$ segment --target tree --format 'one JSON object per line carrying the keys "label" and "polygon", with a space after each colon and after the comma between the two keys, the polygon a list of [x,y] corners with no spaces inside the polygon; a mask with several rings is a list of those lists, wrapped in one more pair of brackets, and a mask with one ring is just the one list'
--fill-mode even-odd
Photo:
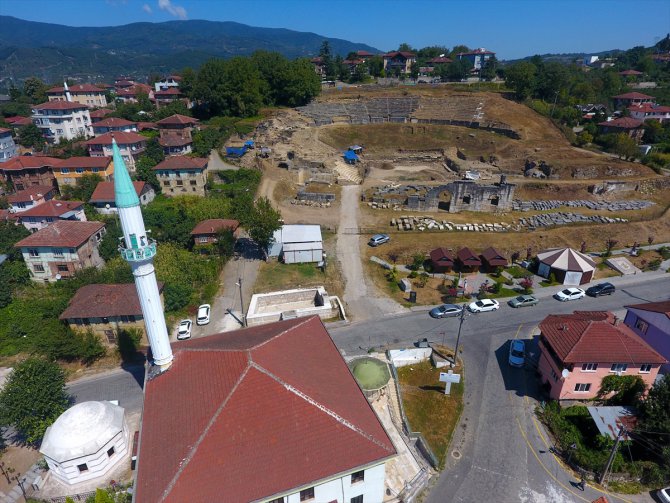
{"label": "tree", "polygon": [[463,79],[467,78],[470,69],[472,65],[468,60],[456,60],[451,63],[444,65],[440,65],[439,72],[440,77],[444,80],[460,81]]}
{"label": "tree", "polygon": [[188,116],[192,116],[191,110],[187,106],[185,102],[181,100],[175,100],[171,102],[163,105],[152,114],[153,120],[158,121],[173,115],[178,114]]}
{"label": "tree", "polygon": [[498,62],[494,55],[485,61],[482,67],[480,74],[480,78],[484,80],[492,80],[496,77],[496,73],[498,65]]}
{"label": "tree", "polygon": [[331,81],[336,79],[337,73],[337,68],[334,61],[329,42],[325,39],[320,47],[319,56],[324,67],[326,81],[327,80]]}
{"label": "tree", "polygon": [[142,155],[138,160],[136,164],[136,170],[134,176],[135,179],[139,181],[143,181],[151,185],[156,193],[160,194],[162,190],[155,171],[153,169],[158,163],[150,156],[146,155]]}
{"label": "tree", "polygon": [[246,225],[249,231],[250,236],[261,248],[265,252],[268,248],[271,242],[274,232],[281,227],[281,214],[271,206],[269,199],[263,197],[258,199],[255,203]]}
{"label": "tree", "polygon": [[304,105],[308,103],[321,92],[321,85],[319,77],[314,71],[311,63],[305,59],[299,59],[290,62],[287,67],[283,81],[281,83],[280,90],[277,94],[278,98],[278,104],[292,107]]}
{"label": "tree", "polygon": [[418,62],[415,62],[411,65],[410,70],[410,78],[414,80],[418,79],[419,74],[419,70],[420,68]]}
{"label": "tree", "polygon": [[537,70],[534,64],[523,61],[508,67],[505,72],[505,79],[507,86],[513,89],[517,99],[522,100],[526,99],[532,96],[534,92],[536,84],[536,76]]}
{"label": "tree", "polygon": [[209,127],[196,131],[193,135],[193,153],[199,157],[209,157],[211,150],[218,148],[221,144],[224,138],[224,136],[218,128],[214,127]]}
{"label": "tree", "polygon": [[[651,387],[648,394],[644,399],[640,399],[637,405],[639,422],[636,429],[645,431],[645,436],[651,438],[656,443],[666,448],[670,447],[670,374],[666,374]],[[670,458],[666,458],[666,464],[670,466]]]}
{"label": "tree", "polygon": [[29,98],[33,104],[37,104],[42,103],[47,101],[47,97],[46,92],[48,88],[45,83],[41,80],[35,77],[30,77],[25,80],[23,88],[23,94]]}
{"label": "tree", "polygon": [[235,238],[232,231],[225,228],[220,230],[216,234],[216,239],[215,248],[220,257],[227,258],[232,256],[234,251],[235,243]]}
{"label": "tree", "polygon": [[617,154],[620,158],[629,159],[633,158],[639,153],[635,140],[626,134],[624,133],[619,133],[615,135],[614,142],[612,149],[613,153]]}
{"label": "tree", "polygon": [[179,86],[180,91],[186,96],[190,99],[193,97],[193,90],[197,77],[197,73],[192,68],[188,67],[183,69],[180,75],[182,79]]}
{"label": "tree", "polygon": [[34,124],[29,124],[24,126],[19,129],[18,139],[20,144],[25,147],[29,147],[37,150],[41,149],[45,142],[44,138],[39,128]]}
{"label": "tree", "polygon": [[367,62],[368,70],[369,74],[373,77],[381,77],[384,67],[383,60],[381,56],[375,56],[368,59]]}
{"label": "tree", "polygon": [[65,376],[63,371],[56,363],[38,358],[30,358],[18,364],[9,375],[5,385],[0,394],[0,424],[15,427],[28,443],[35,444],[41,440],[47,427],[53,423],[67,408],[69,401],[69,397],[65,388]]}
{"label": "tree", "polygon": [[99,182],[103,181],[102,177],[96,173],[87,173],[76,179],[75,186],[65,185],[62,190],[63,199],[73,200],[77,200],[85,202],[89,201]]}
{"label": "tree", "polygon": [[404,42],[399,45],[398,50],[400,52],[415,52],[414,50],[408,43]]}
{"label": "tree", "polygon": [[632,405],[636,403],[644,392],[646,387],[644,381],[638,376],[628,376],[608,375],[603,378],[597,395],[597,399],[603,401],[608,405]]}

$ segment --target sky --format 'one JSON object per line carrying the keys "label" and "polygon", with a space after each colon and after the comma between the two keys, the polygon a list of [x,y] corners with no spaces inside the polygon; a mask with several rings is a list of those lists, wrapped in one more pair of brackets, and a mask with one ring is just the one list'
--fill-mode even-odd
{"label": "sky", "polygon": [[497,53],[498,59],[513,59],[545,53],[599,52],[614,49],[627,49],[639,45],[650,46],[670,32],[670,0],[348,0],[0,0],[0,14],[14,16],[22,19],[75,26],[109,26],[140,22],[159,22],[182,19],[202,19],[214,21],[233,21],[253,26],[292,29],[367,44],[383,51],[397,49],[400,43],[405,42],[416,48],[432,45],[451,47],[462,44],[471,48],[484,47]]}

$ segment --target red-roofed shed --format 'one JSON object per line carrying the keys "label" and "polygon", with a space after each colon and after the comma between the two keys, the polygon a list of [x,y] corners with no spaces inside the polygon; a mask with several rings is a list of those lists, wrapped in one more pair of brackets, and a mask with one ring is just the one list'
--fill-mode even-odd
{"label": "red-roofed shed", "polygon": [[443,247],[439,247],[431,251],[429,255],[432,267],[434,272],[439,273],[443,273],[449,271],[453,269],[454,263],[454,259],[453,252]]}

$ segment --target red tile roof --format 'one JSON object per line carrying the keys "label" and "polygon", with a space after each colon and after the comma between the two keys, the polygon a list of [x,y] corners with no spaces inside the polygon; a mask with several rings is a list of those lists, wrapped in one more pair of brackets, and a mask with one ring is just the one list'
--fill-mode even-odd
{"label": "red tile roof", "polygon": [[454,263],[453,253],[447,249],[443,247],[439,247],[431,251],[429,255],[432,262],[442,266],[447,266],[451,267]]}
{"label": "red tile roof", "polygon": [[[136,287],[134,283],[125,284],[92,284],[81,287],[71,299],[68,306],[58,318],[62,320],[77,318],[97,318],[119,316],[143,316]],[[163,287],[163,283],[159,282],[159,292]]]}
{"label": "red tile roof", "polygon": [[416,54],[412,53],[413,52],[401,51],[393,51],[383,55],[383,58],[394,58],[398,56],[402,56],[406,59],[412,58],[416,58]]}
{"label": "red tile roof", "polygon": [[436,57],[428,61],[428,63],[438,64],[442,64],[451,63],[452,61],[450,58],[446,57]]}
{"label": "red tile roof", "polygon": [[[75,93],[91,93],[95,92],[100,93],[104,93],[104,90],[94,85],[88,84],[79,84],[77,85],[68,86],[70,92]],[[48,94],[63,94],[66,92],[64,87],[53,87],[45,92]]]}
{"label": "red tile roof", "polygon": [[208,159],[204,158],[198,158],[183,156],[172,156],[167,158],[152,169],[155,170],[172,170],[195,169],[203,169],[207,167]]}
{"label": "red tile roof", "polygon": [[52,165],[56,168],[91,168],[95,167],[103,169],[106,169],[112,161],[112,157],[93,157],[80,156],[64,159],[60,159]]}
{"label": "red tile roof", "polygon": [[68,201],[51,199],[51,200],[45,202],[20,213],[18,216],[21,220],[26,217],[59,217],[72,211],[80,210],[85,202],[79,201]]}
{"label": "red tile roof", "polygon": [[26,189],[21,191],[16,192],[7,196],[7,201],[11,203],[15,203],[34,200],[48,195],[51,193],[55,192],[55,187],[48,185],[33,185],[35,186],[30,186]]}
{"label": "red tile roof", "polygon": [[464,248],[459,249],[457,253],[457,257],[459,261],[463,264],[467,266],[481,266],[481,262],[478,256],[467,247],[462,247]]}
{"label": "red tile roof", "polygon": [[15,244],[16,248],[29,247],[58,246],[59,247],[78,247],[89,239],[94,234],[104,228],[105,224],[101,222],[91,221],[59,220],[54,223],[46,227],[39,230]]}
{"label": "red tile roof", "polygon": [[158,127],[156,123],[152,122],[145,122],[141,121],[137,123],[138,127],[139,130],[142,131],[148,129],[157,129]]}
{"label": "red tile roof", "polygon": [[613,99],[621,99],[626,100],[631,99],[629,100],[638,99],[649,99],[653,100],[656,99],[652,96],[647,95],[637,92],[628,92],[630,93],[625,93],[620,95],[614,96]]}
{"label": "red tile roof", "polygon": [[10,129],[0,127],[0,134],[9,133],[11,133],[12,130]]}
{"label": "red tile roof", "polygon": [[137,125],[137,123],[126,120],[122,118],[110,117],[111,118],[106,118],[93,124],[93,128],[106,127],[120,127]]}
{"label": "red tile roof", "polygon": [[171,125],[176,124],[180,125],[195,124],[199,122],[197,119],[179,114],[175,114],[157,122],[158,126],[167,125]]}
{"label": "red tile roof", "polygon": [[114,138],[119,145],[126,144],[132,144],[142,142],[147,142],[147,137],[138,134],[134,132],[115,131],[117,132],[109,132],[92,139],[84,143],[87,145],[111,145]]}
{"label": "red tile roof", "polygon": [[624,306],[628,309],[634,309],[665,314],[670,319],[670,301],[663,301],[661,302],[653,302],[640,304],[630,305]]}
{"label": "red tile roof", "polygon": [[637,112],[650,113],[666,113],[670,112],[670,106],[657,105],[650,103],[642,103],[644,104],[634,105],[628,108],[628,110]]}
{"label": "red tile roof", "polygon": [[93,118],[103,118],[112,113],[112,110],[104,109],[98,109],[100,110],[95,110],[90,112],[90,117]]}
{"label": "red tile roof", "polygon": [[208,219],[200,222],[195,226],[190,235],[207,234],[214,234],[223,229],[229,229],[234,232],[240,225],[239,221],[232,219]]}
{"label": "red tile roof", "polygon": [[373,57],[374,55],[374,54],[364,50],[358,50],[360,51],[356,51],[356,55],[360,57]]}
{"label": "red tile roof", "polygon": [[482,48],[483,49],[476,49],[472,51],[460,53],[457,55],[461,56],[472,55],[491,54],[495,55],[497,53],[490,51],[488,51]]}
{"label": "red tile roof", "polygon": [[34,106],[33,105],[33,110],[69,110],[84,109],[88,109],[87,106],[76,102],[58,101],[52,101]]}
{"label": "red tile roof", "polygon": [[481,257],[485,259],[490,266],[499,267],[499,266],[503,267],[508,265],[508,260],[498,251],[494,247],[490,247],[482,252]]}
{"label": "red tile roof", "polygon": [[164,90],[156,91],[154,91],[154,95],[155,97],[160,96],[177,96],[182,94],[179,90],[179,89],[172,87],[171,87]]}
{"label": "red tile roof", "polygon": [[18,171],[26,169],[37,169],[47,167],[51,167],[61,160],[56,158],[41,156],[17,156],[4,163],[0,163],[0,170],[11,171]]}
{"label": "red tile roof", "polygon": [[576,311],[572,314],[558,315],[550,315],[543,320],[539,326],[543,336],[562,362],[567,363],[593,362],[604,363],[622,363],[639,364],[643,363],[658,364],[666,363],[665,358],[658,353],[647,344],[628,327],[622,323],[614,324],[614,315],[609,312],[582,312]]}
{"label": "red tile roof", "polygon": [[[173,344],[174,360],[169,370],[146,383],[136,489],[137,502],[200,502],[223,501],[230,503],[256,501],[374,463],[381,463],[396,453],[393,445],[319,318],[313,317],[273,323]],[[258,474],[250,484],[250,472]]]}
{"label": "red tile roof", "polygon": [[9,124],[13,124],[17,122],[26,121],[31,122],[30,118],[28,117],[19,116],[17,115],[18,116],[6,117],[5,116],[4,121]]}
{"label": "red tile roof", "polygon": [[619,72],[619,75],[626,76],[636,76],[641,75],[644,73],[639,71],[638,71],[630,69],[631,70],[627,70]]}
{"label": "red tile roof", "polygon": [[634,129],[642,127],[643,121],[629,117],[619,117],[621,118],[614,119],[610,121],[606,121],[598,123],[598,126],[611,127],[626,129]]}
{"label": "red tile roof", "polygon": [[178,136],[172,135],[161,137],[158,140],[159,145],[166,147],[170,147],[183,146],[188,145],[193,143],[193,140],[189,138],[183,138]]}
{"label": "red tile roof", "polygon": [[[111,202],[115,202],[114,181],[100,181],[91,196],[89,203]],[[133,185],[138,196],[142,195],[142,192],[147,184],[142,181],[132,181]]]}

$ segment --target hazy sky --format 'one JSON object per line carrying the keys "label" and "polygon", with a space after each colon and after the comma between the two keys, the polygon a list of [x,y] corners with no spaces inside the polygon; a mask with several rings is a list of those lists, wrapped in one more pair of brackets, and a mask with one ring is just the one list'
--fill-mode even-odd
{"label": "hazy sky", "polygon": [[544,53],[595,52],[613,49],[627,49],[637,45],[650,46],[670,31],[670,0],[349,0],[44,0],[0,0],[0,14],[29,20],[77,26],[101,26],[120,25],[135,22],[159,22],[177,19],[202,19],[218,21],[234,21],[254,26],[294,29],[368,44],[381,50],[392,50],[404,41],[417,48],[431,45],[483,47],[495,51],[500,59],[511,59]]}

